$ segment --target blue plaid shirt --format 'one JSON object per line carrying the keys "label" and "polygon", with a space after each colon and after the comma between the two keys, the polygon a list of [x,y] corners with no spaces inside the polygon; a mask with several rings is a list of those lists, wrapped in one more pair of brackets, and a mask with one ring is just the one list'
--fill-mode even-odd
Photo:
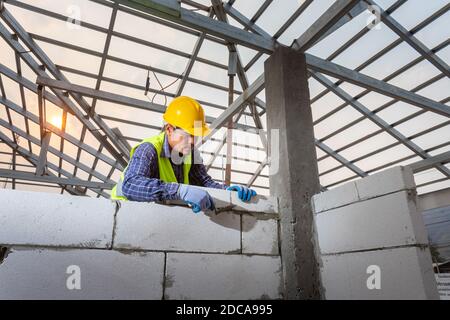
{"label": "blue plaid shirt", "polygon": [[[123,193],[129,200],[136,201],[143,201],[148,202],[153,201],[170,200],[179,199],[177,193],[179,185],[178,183],[167,183],[160,180],[158,162],[158,156],[155,147],[150,143],[142,143],[135,151],[130,161],[126,171],[122,188]],[[198,159],[192,162],[191,168],[189,174],[189,181],[191,185],[195,185],[220,189],[226,189],[225,185],[216,182],[207,174],[205,166]],[[173,168],[176,179],[180,183],[184,183],[183,168],[183,164],[177,165],[170,160]],[[170,159],[170,150],[167,137],[166,135],[160,157],[165,157]],[[195,151],[192,156],[201,158],[199,152]]]}

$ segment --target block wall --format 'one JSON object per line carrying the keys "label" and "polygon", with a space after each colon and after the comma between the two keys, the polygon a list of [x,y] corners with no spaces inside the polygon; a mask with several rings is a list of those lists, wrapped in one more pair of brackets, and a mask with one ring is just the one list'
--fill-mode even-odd
{"label": "block wall", "polygon": [[208,189],[216,202],[216,207],[226,210],[217,214],[211,212],[195,214],[188,208],[173,202],[169,204],[126,202],[117,203],[106,199],[100,199],[2,189],[0,195],[3,204],[0,209],[0,299],[282,299],[281,280],[281,258],[279,252],[278,229],[278,206],[275,198],[260,196],[248,203],[241,202],[234,192]]}
{"label": "block wall", "polygon": [[314,216],[318,255],[320,256],[321,277],[325,299],[438,299],[427,234],[421,214],[417,209],[417,200],[412,170],[405,167],[396,167],[313,196]]}

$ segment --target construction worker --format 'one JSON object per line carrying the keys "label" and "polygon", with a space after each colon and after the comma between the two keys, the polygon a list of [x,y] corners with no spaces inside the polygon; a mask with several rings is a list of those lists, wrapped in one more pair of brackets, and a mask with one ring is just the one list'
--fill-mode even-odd
{"label": "construction worker", "polygon": [[118,200],[145,201],[145,202],[167,200],[182,200],[189,204],[195,213],[215,208],[214,202],[208,192],[199,188],[192,187],[192,185],[237,191],[239,198],[243,201],[248,201],[256,195],[255,191],[244,186],[238,185],[227,186],[216,182],[208,175],[199,153],[194,147],[197,137],[206,136],[210,131],[205,121],[204,110],[196,100],[186,96],[179,96],[170,103],[163,116],[165,122],[162,132],[155,136],[145,139],[131,149],[130,156],[130,162],[121,175],[120,180],[111,192],[111,199]]}

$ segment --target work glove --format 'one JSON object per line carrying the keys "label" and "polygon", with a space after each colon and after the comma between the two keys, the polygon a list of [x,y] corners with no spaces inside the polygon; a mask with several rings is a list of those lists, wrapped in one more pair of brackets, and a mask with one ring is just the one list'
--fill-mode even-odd
{"label": "work glove", "polygon": [[250,201],[251,198],[257,194],[256,191],[245,186],[239,185],[231,185],[233,186],[229,186],[226,190],[237,191],[239,199],[243,201]]}
{"label": "work glove", "polygon": [[179,184],[179,187],[177,193],[180,199],[184,201],[190,205],[194,213],[196,213],[210,209],[210,210],[214,210],[215,206],[212,198],[207,191],[199,188],[193,187],[189,185],[183,184]]}

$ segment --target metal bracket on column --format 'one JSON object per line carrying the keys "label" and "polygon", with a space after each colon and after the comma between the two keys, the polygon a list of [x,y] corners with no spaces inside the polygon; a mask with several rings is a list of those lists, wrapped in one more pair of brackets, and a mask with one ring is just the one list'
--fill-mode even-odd
{"label": "metal bracket on column", "polygon": [[237,73],[237,62],[238,56],[236,51],[231,51],[229,52],[228,71],[228,76],[235,76]]}
{"label": "metal bracket on column", "polygon": [[44,86],[40,85],[39,84],[37,88],[38,98],[39,119],[40,129],[40,135],[41,141],[43,141],[45,132],[46,120],[46,114],[44,96]]}
{"label": "metal bracket on column", "polygon": [[117,0],[121,4],[142,11],[151,13],[152,11],[156,11],[180,18],[181,12],[180,14],[181,4],[178,0]]}
{"label": "metal bracket on column", "polygon": [[38,98],[39,120],[40,127],[40,131],[41,147],[37,164],[36,169],[36,175],[44,175],[45,171],[45,167],[47,163],[47,153],[51,137],[51,132],[46,129],[46,113],[44,93],[45,87],[39,84],[37,88]]}
{"label": "metal bracket on column", "polygon": [[41,141],[41,147],[39,155],[38,162],[36,168],[36,175],[44,175],[47,162],[47,153],[51,137],[51,132],[49,131],[45,131],[44,135]]}

